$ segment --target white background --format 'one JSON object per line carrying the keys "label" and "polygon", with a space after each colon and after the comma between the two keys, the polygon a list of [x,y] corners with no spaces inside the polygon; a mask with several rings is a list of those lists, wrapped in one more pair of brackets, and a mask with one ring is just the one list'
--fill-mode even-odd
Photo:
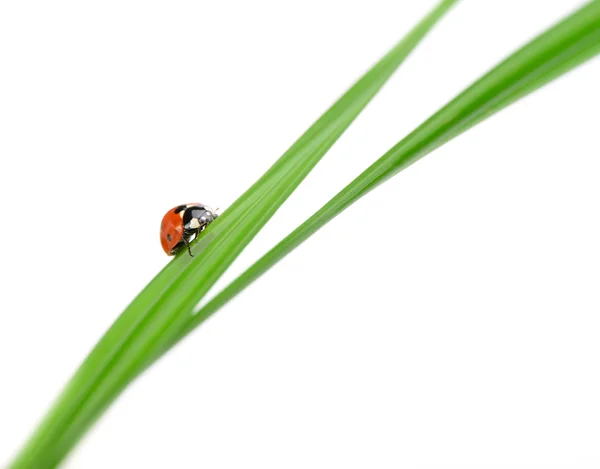
{"label": "white background", "polygon": [[[598,467],[600,430],[600,296],[599,152],[600,60],[592,61],[497,115],[432,154],[358,202],[242,294],[130,387],[74,451],[66,468]],[[256,1],[248,2],[2,2],[0,14],[0,464],[6,464],[91,347],[133,297],[168,261],[158,242],[158,224],[167,208],[197,200],[226,209],[338,96],[419,19],[435,2],[308,0],[304,2]],[[319,207],[404,135],[510,52],[582,3],[575,1],[470,1],[461,2],[434,30],[219,282],[221,287]]]}

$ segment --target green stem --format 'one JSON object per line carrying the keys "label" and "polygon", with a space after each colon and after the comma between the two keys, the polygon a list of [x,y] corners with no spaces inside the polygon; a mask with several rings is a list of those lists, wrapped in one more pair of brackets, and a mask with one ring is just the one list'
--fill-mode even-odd
{"label": "green stem", "polygon": [[417,44],[457,0],[444,0],[399,43],[358,81],[292,145],[280,159],[224,213],[209,227],[193,248],[199,253],[191,260],[186,255],[177,257],[148,285],[115,322],[84,361],[29,440],[13,462],[10,468],[52,468],[58,464],[94,422],[127,385],[166,344],[171,342],[187,321],[188,314],[233,261],[326,153],[386,82]]}

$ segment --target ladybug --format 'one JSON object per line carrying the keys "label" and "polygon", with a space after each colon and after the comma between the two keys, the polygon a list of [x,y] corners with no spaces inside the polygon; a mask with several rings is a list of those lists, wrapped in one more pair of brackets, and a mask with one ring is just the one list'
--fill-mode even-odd
{"label": "ladybug", "polygon": [[167,255],[174,255],[179,252],[186,246],[190,256],[193,257],[190,246],[190,242],[194,239],[218,216],[210,207],[200,203],[192,203],[184,205],[180,205],[168,211],[162,219],[160,237],[162,247]]}

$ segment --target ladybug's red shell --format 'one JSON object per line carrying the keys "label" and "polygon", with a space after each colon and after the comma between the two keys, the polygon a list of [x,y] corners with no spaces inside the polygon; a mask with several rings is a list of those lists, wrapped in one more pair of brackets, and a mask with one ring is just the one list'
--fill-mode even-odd
{"label": "ladybug's red shell", "polygon": [[182,211],[176,212],[177,207],[168,211],[163,218],[161,225],[160,238],[163,250],[169,255],[171,255],[173,250],[183,239],[184,229],[181,215]]}

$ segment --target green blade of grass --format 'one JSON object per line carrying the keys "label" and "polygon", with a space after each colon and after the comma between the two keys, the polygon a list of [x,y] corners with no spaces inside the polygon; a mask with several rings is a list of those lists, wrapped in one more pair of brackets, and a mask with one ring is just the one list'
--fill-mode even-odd
{"label": "green blade of grass", "polygon": [[178,256],[162,270],[127,308],[104,335],[79,368],[35,432],[12,463],[11,468],[51,468],[57,465],[105,409],[140,371],[152,356],[174,340],[173,334],[178,333],[187,321],[188,314],[244,248],[319,161],[368,103],[425,35],[457,0],[443,0],[400,42],[359,80],[324,114],[310,127],[268,171],[207,229],[193,248],[197,256],[190,258],[184,253]]}
{"label": "green blade of grass", "polygon": [[524,96],[589,59],[600,52],[600,1],[596,0],[586,5],[540,35],[506,59],[474,83],[397,144],[341,191],[318,211],[232,282],[196,313],[190,311],[188,322],[175,341],[181,339],[285,256],[345,209],[377,186],[456,136]]}

